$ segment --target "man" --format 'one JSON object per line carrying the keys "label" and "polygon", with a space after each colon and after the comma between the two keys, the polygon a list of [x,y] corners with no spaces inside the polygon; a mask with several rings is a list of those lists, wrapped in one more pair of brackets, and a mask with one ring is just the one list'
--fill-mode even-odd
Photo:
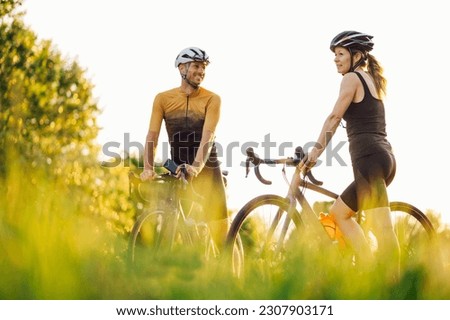
{"label": "man", "polygon": [[141,175],[142,180],[152,179],[155,175],[154,166],[154,158],[162,122],[164,118],[171,148],[171,157],[177,164],[176,175],[180,178],[184,173],[191,178],[195,192],[201,195],[203,199],[202,204],[205,215],[204,219],[208,221],[215,242],[220,246],[224,243],[228,227],[228,218],[224,183],[214,143],[215,132],[220,116],[221,99],[218,95],[199,86],[205,77],[205,70],[209,63],[209,58],[206,52],[196,47],[190,47],[181,51],[176,58],[175,67],[179,70],[181,77],[181,86],[157,94],[155,98],[144,152],[144,170]]}

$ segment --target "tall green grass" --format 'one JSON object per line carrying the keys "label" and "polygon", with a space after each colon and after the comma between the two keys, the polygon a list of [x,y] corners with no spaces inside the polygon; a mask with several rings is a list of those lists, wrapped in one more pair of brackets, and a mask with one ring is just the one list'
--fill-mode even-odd
{"label": "tall green grass", "polygon": [[383,276],[383,262],[366,271],[356,268],[350,263],[346,263],[336,251],[314,246],[294,244],[287,259],[271,266],[265,261],[249,258],[240,279],[233,275],[225,257],[206,261],[196,248],[181,248],[173,252],[161,252],[157,255],[147,250],[142,251],[143,258],[138,264],[130,265],[127,261],[127,234],[121,234],[107,222],[103,216],[92,214],[91,210],[84,210],[76,200],[71,189],[56,178],[50,178],[44,174],[28,173],[17,168],[11,170],[0,188],[0,299],[7,299],[450,299],[449,269],[450,239],[448,229],[442,230],[434,243],[427,244],[421,259],[404,269],[400,281],[394,282]]}

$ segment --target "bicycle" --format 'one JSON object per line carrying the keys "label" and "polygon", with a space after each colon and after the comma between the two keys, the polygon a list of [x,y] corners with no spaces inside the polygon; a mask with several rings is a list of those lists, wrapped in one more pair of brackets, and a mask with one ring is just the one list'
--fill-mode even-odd
{"label": "bicycle", "polygon": [[[178,248],[184,248],[188,246],[194,249],[199,249],[205,259],[208,260],[219,256],[219,250],[214,242],[207,222],[201,220],[203,216],[199,200],[202,196],[196,193],[192,188],[192,184],[186,180],[177,178],[171,173],[160,174],[152,180],[143,182],[135,173],[129,171],[129,192],[138,213],[129,237],[128,250],[129,263],[137,264],[139,259],[152,254],[157,254],[163,250],[174,251]],[[233,271],[239,274],[243,260],[243,248],[239,236],[234,246],[233,255]],[[190,187],[190,198],[184,198]]]}
{"label": "bicycle", "polygon": [[[301,178],[300,186],[295,192],[296,204],[301,208],[301,212],[294,206],[290,205],[289,198],[274,194],[266,194],[255,197],[246,203],[238,212],[232,222],[226,241],[228,247],[233,244],[241,233],[246,232],[246,223],[255,219],[264,220],[262,224],[266,229],[261,234],[261,239],[252,248],[253,256],[271,263],[283,260],[288,241],[297,241],[302,235],[300,231],[310,232],[310,236],[314,237],[323,243],[338,243],[341,250],[345,245],[336,235],[336,227],[328,223],[330,219],[323,219],[323,213],[319,213],[314,210],[306,199],[304,191],[308,189],[333,199],[338,198],[337,194],[322,187],[323,182],[316,179],[310,170],[305,178]],[[413,205],[403,202],[390,202],[391,211],[396,233],[400,243],[403,266],[418,255],[419,246],[424,238],[428,240],[433,238],[435,231],[433,226],[427,216]],[[246,171],[248,177],[250,164],[253,164],[255,174],[259,181],[269,186],[272,182],[267,180],[261,175],[260,168],[261,164],[272,165],[283,164],[282,174],[287,182],[285,166],[297,166],[305,155],[301,147],[297,147],[295,151],[295,157],[276,159],[261,159],[252,148],[247,148]],[[365,222],[364,212],[358,212],[355,218],[363,227]],[[245,257],[250,256],[247,252]]]}

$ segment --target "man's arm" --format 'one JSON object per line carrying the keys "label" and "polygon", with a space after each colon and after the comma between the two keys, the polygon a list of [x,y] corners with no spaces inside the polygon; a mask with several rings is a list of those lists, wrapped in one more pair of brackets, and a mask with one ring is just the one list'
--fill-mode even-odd
{"label": "man's arm", "polygon": [[205,121],[202,133],[202,137],[194,161],[191,166],[187,166],[188,173],[192,175],[197,176],[201,171],[204,167],[209,157],[213,144],[215,137],[215,130],[220,118],[221,99],[218,95],[214,95],[211,99],[206,111]]}
{"label": "man's arm", "polygon": [[147,135],[146,137],[146,141],[144,151],[144,170],[154,170],[154,158],[156,151],[156,146],[157,148],[159,134],[157,132],[149,130]]}
{"label": "man's arm", "polygon": [[144,154],[143,158],[144,162],[144,170],[141,175],[141,179],[144,180],[151,179],[155,175],[154,168],[154,159],[158,142],[159,135],[163,117],[163,113],[161,105],[161,100],[158,94],[154,101],[153,106],[152,113],[149,125],[149,129],[146,138],[144,149]]}
{"label": "man's arm", "polygon": [[196,172],[194,174],[195,176],[199,174],[204,167],[209,157],[214,140],[214,132],[210,131],[211,130],[204,129],[202,134],[202,138],[193,163],[192,164],[192,165],[195,169]]}

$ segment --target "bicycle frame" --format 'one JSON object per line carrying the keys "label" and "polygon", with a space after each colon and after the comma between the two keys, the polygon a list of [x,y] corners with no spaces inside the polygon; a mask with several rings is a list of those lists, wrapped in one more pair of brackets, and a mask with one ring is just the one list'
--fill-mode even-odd
{"label": "bicycle frame", "polygon": [[[308,171],[307,176],[311,181],[311,183],[301,177],[300,183],[300,187],[295,190],[295,195],[296,201],[302,209],[302,218],[307,225],[309,230],[313,230],[315,235],[324,240],[329,240],[329,238],[324,234],[322,226],[319,221],[318,217],[307,200],[300,188],[303,187],[335,199],[339,198],[337,194],[322,187],[323,182],[319,181],[313,176],[311,171]],[[253,148],[249,148],[246,150],[247,154],[246,165],[246,176],[248,176],[250,163],[254,165],[255,174],[259,181],[269,186],[272,182],[264,178],[263,177],[259,169],[261,164],[266,164],[270,165],[277,164],[282,164],[288,166],[297,166],[304,157],[305,155],[301,147],[297,147],[295,151],[295,158],[269,159],[262,159],[256,154],[254,152]],[[291,219],[299,219],[293,214],[289,214],[289,217],[285,220],[282,233],[286,232]],[[273,230],[273,226],[280,221],[276,218],[269,230]],[[295,209],[294,204],[290,205]]]}
{"label": "bicycle frame", "polygon": [[[134,248],[137,236],[144,222],[151,214],[155,214],[161,217],[161,229],[155,240],[155,246],[158,251],[164,241],[169,245],[168,248],[172,250],[178,232],[184,244],[192,245],[199,242],[200,239],[206,237],[205,239],[212,247],[213,256],[217,254],[217,250],[210,237],[209,228],[206,222],[194,221],[191,224],[188,217],[195,211],[194,207],[196,204],[196,200],[188,199],[189,203],[185,208],[182,203],[184,199],[181,197],[180,192],[182,182],[171,175],[167,174],[158,177],[149,183],[174,184],[170,186],[171,193],[170,206],[156,207],[147,212],[143,211],[138,217],[131,233],[130,242],[131,260],[134,261]],[[129,172],[130,190],[130,195],[135,195],[142,204],[146,202],[153,203],[143,197],[139,188],[140,185],[144,184],[136,174]],[[200,232],[199,229],[207,229],[207,231]]]}

